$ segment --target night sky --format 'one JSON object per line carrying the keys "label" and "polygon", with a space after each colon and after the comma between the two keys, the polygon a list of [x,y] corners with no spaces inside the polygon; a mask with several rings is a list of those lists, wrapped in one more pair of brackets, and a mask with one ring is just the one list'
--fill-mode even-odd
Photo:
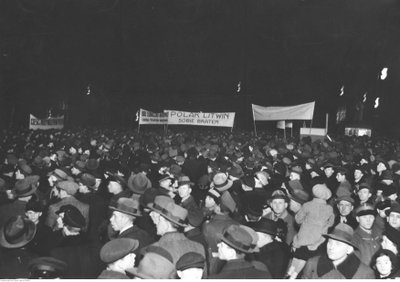
{"label": "night sky", "polygon": [[[130,125],[139,107],[154,111],[173,109],[193,111],[237,111],[238,124],[247,125],[251,114],[251,103],[267,106],[293,105],[316,100],[315,125],[324,126],[325,113],[329,113],[332,126],[338,106],[347,104],[347,122],[352,122],[356,103],[367,93],[364,115],[366,123],[387,129],[399,122],[398,108],[400,101],[400,1],[393,0],[115,0],[0,0],[0,127],[27,125],[29,112],[43,118],[51,107],[54,113],[62,113],[63,103],[67,106],[69,125]],[[383,67],[388,67],[388,78],[383,81],[378,78]],[[380,107],[373,109],[375,97],[380,97]],[[339,97],[340,89],[344,84],[344,95]],[[92,91],[86,96],[88,84]]]}

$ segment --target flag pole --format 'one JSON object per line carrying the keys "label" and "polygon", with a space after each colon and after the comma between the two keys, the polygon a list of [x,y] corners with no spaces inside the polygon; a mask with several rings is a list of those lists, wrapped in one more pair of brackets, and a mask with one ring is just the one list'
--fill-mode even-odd
{"label": "flag pole", "polygon": [[329,113],[326,113],[326,128],[325,126],[326,130],[326,135],[328,132],[328,125],[329,117]]}
{"label": "flag pole", "polygon": [[254,129],[255,135],[257,138],[257,133],[255,120],[254,111],[253,105],[252,105],[253,119]]}

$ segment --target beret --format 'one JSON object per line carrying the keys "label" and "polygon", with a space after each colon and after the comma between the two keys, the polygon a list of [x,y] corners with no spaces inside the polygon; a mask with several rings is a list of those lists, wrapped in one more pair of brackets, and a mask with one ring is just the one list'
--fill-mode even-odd
{"label": "beret", "polygon": [[139,244],[139,241],[131,238],[118,238],[112,240],[108,242],[101,248],[100,255],[101,260],[106,263],[111,263],[116,261],[124,257],[128,254],[131,253],[138,248]]}

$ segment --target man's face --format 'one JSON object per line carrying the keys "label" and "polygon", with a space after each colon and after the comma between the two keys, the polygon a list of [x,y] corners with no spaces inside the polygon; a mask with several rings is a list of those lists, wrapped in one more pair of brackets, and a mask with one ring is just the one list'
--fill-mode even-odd
{"label": "man's face", "polygon": [[157,235],[161,235],[160,236],[164,235],[167,229],[165,229],[169,226],[166,224],[166,220],[158,213],[153,211],[151,213],[150,211],[150,216],[154,224],[156,225]]}
{"label": "man's face", "polygon": [[387,239],[389,238],[385,235],[382,236],[382,241],[381,243],[382,249],[390,250],[391,251],[396,255],[398,254],[398,249],[396,245],[391,240]]}
{"label": "man's face", "polygon": [[363,174],[361,171],[357,169],[357,170],[354,171],[354,176],[355,180],[358,180],[362,178]]}
{"label": "man's face", "polygon": [[353,207],[352,203],[348,202],[349,201],[341,200],[337,205],[339,212],[341,216],[346,216],[350,214],[354,207]]}
{"label": "man's face", "polygon": [[366,230],[371,230],[375,219],[375,216],[373,215],[368,214],[368,215],[357,216],[357,221],[359,222],[359,226]]}
{"label": "man's face", "polygon": [[398,229],[400,228],[400,213],[395,212],[391,212],[387,218],[388,218],[388,222],[393,228]]}
{"label": "man's face", "polygon": [[183,198],[188,197],[190,195],[191,191],[191,190],[190,186],[185,184],[186,185],[182,185],[178,187],[178,192],[180,197]]}
{"label": "man's face", "polygon": [[284,199],[273,199],[271,203],[271,207],[275,214],[279,215],[283,213],[286,209],[288,205]]}
{"label": "man's face", "polygon": [[357,193],[358,196],[361,202],[365,202],[366,201],[370,198],[372,194],[370,193],[369,189],[364,188],[364,189],[359,190]]}
{"label": "man's face", "polygon": [[377,172],[381,172],[387,169],[385,165],[385,163],[384,165],[381,161],[377,166]]}
{"label": "man's face", "polygon": [[64,217],[64,213],[60,213],[60,215],[59,213],[56,221],[57,223],[57,229],[63,229],[64,225],[63,219]]}
{"label": "man's face", "polygon": [[37,223],[39,220],[39,218],[42,214],[42,212],[38,212],[31,210],[29,210],[25,212],[25,214],[28,218],[30,220],[35,223]]}
{"label": "man's face", "polygon": [[73,167],[71,168],[71,172],[73,175],[77,175],[81,173],[81,171],[75,167]]}
{"label": "man's face", "polygon": [[24,179],[25,178],[24,174],[21,173],[20,170],[17,170],[15,176],[16,180]]}
{"label": "man's face", "polygon": [[205,201],[205,207],[207,208],[211,208],[215,206],[216,204],[213,198],[209,196],[206,196]]}
{"label": "man's face", "polygon": [[113,211],[113,212],[110,218],[110,222],[111,226],[114,231],[120,231],[126,224],[126,219],[123,214],[117,211]]}
{"label": "man's face", "polygon": [[52,175],[51,174],[48,178],[48,180],[50,187],[54,187],[55,183],[58,179],[56,176]]}
{"label": "man's face", "polygon": [[343,242],[329,238],[327,244],[327,254],[329,259],[333,261],[336,261],[342,259],[347,256],[350,252],[351,248],[351,246]]}
{"label": "man's face", "polygon": [[222,240],[221,242],[217,244],[218,250],[218,258],[221,260],[228,260],[233,250],[224,242]]}
{"label": "man's face", "polygon": [[340,174],[342,173],[337,173],[336,176],[337,181],[340,182],[341,182],[345,180],[345,175]]}
{"label": "man's face", "polygon": [[325,172],[326,177],[328,177],[328,178],[333,175],[334,171],[332,167],[328,167],[324,169],[324,174]]}

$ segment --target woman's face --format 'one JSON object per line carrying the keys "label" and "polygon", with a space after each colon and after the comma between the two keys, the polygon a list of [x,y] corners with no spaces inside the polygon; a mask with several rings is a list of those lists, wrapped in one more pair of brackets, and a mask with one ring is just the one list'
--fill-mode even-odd
{"label": "woman's face", "polygon": [[389,275],[391,273],[392,269],[392,264],[390,258],[386,255],[385,255],[378,257],[376,260],[376,267],[381,276],[385,277]]}

